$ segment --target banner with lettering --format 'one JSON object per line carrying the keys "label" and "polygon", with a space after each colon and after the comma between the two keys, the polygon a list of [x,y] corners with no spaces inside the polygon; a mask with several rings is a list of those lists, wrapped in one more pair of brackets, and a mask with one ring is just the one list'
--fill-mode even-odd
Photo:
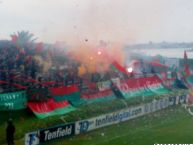
{"label": "banner with lettering", "polygon": [[182,95],[184,96],[175,96],[167,97],[157,100],[152,101],[152,102],[140,105],[137,106],[124,109],[115,112],[102,115],[89,119],[84,120],[76,122],[76,126],[75,133],[78,134],[84,133],[95,129],[110,125],[115,124],[120,122],[129,120],[133,118],[136,118],[143,115],[160,110],[166,108],[171,105],[174,105],[182,103],[186,103],[187,100],[186,95]]}
{"label": "banner with lettering", "polygon": [[127,98],[135,97],[140,96],[150,96],[164,94],[169,93],[169,90],[162,85],[162,80],[161,82],[160,78],[155,75],[155,76],[144,77],[138,78],[132,78],[125,80],[114,81],[114,84],[115,86],[119,91],[122,96],[122,97]]}
{"label": "banner with lettering", "polygon": [[3,111],[10,110],[17,110],[24,109],[26,108],[27,100],[26,91],[17,91],[19,92],[14,92],[2,94],[0,94],[0,110],[5,110]]}
{"label": "banner with lettering", "polygon": [[83,90],[81,93],[81,99],[84,100],[87,104],[91,103],[104,102],[110,101],[116,99],[116,97],[114,93],[111,88],[111,82],[109,81],[100,81],[102,82],[92,83],[87,84],[87,89]]}
{"label": "banner with lettering", "polygon": [[60,125],[58,126],[46,129],[40,130],[40,135],[39,142],[41,143],[45,143],[45,142],[53,140],[67,137],[71,136],[75,134],[75,123],[71,123],[71,124]]}

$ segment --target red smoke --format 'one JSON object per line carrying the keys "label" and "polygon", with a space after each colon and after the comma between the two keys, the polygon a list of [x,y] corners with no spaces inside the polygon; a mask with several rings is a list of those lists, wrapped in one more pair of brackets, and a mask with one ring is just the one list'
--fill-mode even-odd
{"label": "red smoke", "polygon": [[124,60],[124,54],[122,50],[122,46],[117,44],[110,43],[106,45],[105,46],[100,44],[101,45],[95,46],[87,44],[83,44],[73,48],[70,48],[70,50],[68,50],[69,57],[81,63],[81,65],[79,68],[79,74],[83,74],[87,72],[91,73],[96,72],[104,72],[108,70],[111,63],[116,60],[118,63],[123,64]]}

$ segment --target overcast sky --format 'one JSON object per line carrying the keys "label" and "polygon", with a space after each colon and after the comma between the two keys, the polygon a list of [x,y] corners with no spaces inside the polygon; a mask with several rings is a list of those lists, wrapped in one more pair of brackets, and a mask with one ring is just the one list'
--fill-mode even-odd
{"label": "overcast sky", "polygon": [[83,41],[87,39],[91,42],[96,42],[100,40],[120,42],[123,43],[133,43],[153,41],[157,42],[164,41],[176,41],[180,42],[185,41],[193,41],[193,0],[0,0],[0,39],[5,39],[9,38],[9,35],[20,30],[28,30],[33,33],[39,38],[39,41],[54,42],[57,40],[64,41],[69,44]]}

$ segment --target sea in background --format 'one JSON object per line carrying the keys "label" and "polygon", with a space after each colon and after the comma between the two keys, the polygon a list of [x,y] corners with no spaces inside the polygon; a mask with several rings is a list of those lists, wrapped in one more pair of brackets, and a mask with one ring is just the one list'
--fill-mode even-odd
{"label": "sea in background", "polygon": [[184,50],[188,51],[187,52],[187,54],[188,58],[189,58],[193,59],[193,49],[187,48],[152,48],[154,49],[150,48],[149,49],[147,48],[145,49],[133,49],[132,52],[144,54],[148,56],[154,56],[159,55],[170,58],[184,58]]}

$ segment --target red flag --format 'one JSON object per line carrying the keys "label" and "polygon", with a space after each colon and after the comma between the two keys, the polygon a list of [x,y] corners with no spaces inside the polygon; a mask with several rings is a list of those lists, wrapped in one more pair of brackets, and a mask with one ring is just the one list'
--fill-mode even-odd
{"label": "red flag", "polygon": [[17,35],[11,35],[12,42],[15,43],[17,42],[17,37],[18,39]]}
{"label": "red flag", "polygon": [[184,53],[184,71],[186,74],[186,76],[189,76],[190,75],[190,71],[188,63],[188,58],[185,50]]}
{"label": "red flag", "polygon": [[25,52],[24,48],[19,48],[19,50],[20,54],[24,54],[23,55],[27,53]]}
{"label": "red flag", "polygon": [[37,53],[42,51],[44,46],[43,47],[43,43],[41,42],[37,43],[36,44],[36,51]]}
{"label": "red flag", "polygon": [[16,56],[16,60],[19,60],[20,57],[18,53]]}
{"label": "red flag", "polygon": [[116,61],[113,61],[111,65],[111,69],[113,67],[115,69],[120,72],[125,73],[123,74],[128,74],[127,70]]}
{"label": "red flag", "polygon": [[53,51],[49,49],[48,52],[49,57],[53,57]]}

